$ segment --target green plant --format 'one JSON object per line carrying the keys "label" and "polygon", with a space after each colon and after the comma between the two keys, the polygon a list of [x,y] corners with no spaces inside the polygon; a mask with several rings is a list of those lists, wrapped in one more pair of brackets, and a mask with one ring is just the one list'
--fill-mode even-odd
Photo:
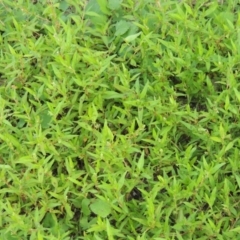
{"label": "green plant", "polygon": [[239,4],[233,0],[222,3],[199,1],[165,1],[101,0],[79,1],[71,0],[13,1],[3,0],[0,4],[0,39],[1,51],[0,74],[0,171],[1,178],[0,195],[0,239],[130,239],[144,240],[149,239],[237,239],[240,227],[239,216],[239,194],[240,180],[238,167],[239,151],[239,108],[240,96],[239,71]]}

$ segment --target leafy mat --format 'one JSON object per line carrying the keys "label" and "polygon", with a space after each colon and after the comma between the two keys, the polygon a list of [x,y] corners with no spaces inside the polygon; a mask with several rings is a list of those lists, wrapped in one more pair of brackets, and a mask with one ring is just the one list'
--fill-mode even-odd
{"label": "leafy mat", "polygon": [[119,239],[139,240],[182,239],[238,239],[240,231],[240,176],[239,172],[240,100],[240,5],[234,0],[224,1],[221,5],[215,1],[196,1],[193,5],[191,1],[127,0],[92,0],[88,1],[66,0],[62,1],[50,0],[2,0],[0,4],[0,173],[0,238],[8,240],[31,239],[64,239],[108,240]]}

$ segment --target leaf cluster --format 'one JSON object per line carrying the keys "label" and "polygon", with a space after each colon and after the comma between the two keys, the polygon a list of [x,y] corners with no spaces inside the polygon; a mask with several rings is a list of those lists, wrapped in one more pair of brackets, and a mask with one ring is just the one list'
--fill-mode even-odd
{"label": "leaf cluster", "polygon": [[239,32],[240,22],[239,5],[233,0],[220,3],[216,1],[168,1],[148,0],[142,1],[126,0],[91,0],[87,1],[65,0],[26,0],[2,0],[0,4],[0,177],[0,238],[8,240],[23,239],[86,239],[130,239],[144,240],[149,239],[237,239],[240,229],[239,201],[240,185],[239,165],[240,99],[240,43]]}

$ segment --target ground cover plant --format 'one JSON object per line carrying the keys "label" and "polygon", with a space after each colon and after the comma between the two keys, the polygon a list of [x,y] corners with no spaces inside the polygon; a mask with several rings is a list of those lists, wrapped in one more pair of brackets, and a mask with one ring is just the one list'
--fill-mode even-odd
{"label": "ground cover plant", "polygon": [[240,7],[237,1],[196,1],[146,0],[142,1],[128,0],[92,0],[88,1],[66,0],[61,1],[51,0],[1,0],[0,7],[0,178],[0,238],[4,240],[35,239],[63,239],[109,240],[118,239],[140,240],[151,239],[238,239],[240,231],[240,176],[239,172],[240,140],[240,80]]}

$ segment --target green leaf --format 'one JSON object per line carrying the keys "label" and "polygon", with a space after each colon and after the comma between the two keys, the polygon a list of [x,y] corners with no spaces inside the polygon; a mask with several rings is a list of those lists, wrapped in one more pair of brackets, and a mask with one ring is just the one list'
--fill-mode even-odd
{"label": "green leaf", "polygon": [[86,198],[82,200],[82,211],[84,215],[85,216],[89,216],[91,212],[90,211],[89,207],[90,201],[90,200]]}
{"label": "green leaf", "polygon": [[76,179],[72,178],[73,177],[68,177],[68,180],[74,183],[78,186],[82,187],[82,183]]}
{"label": "green leaf", "polygon": [[219,129],[219,132],[221,139],[224,139],[226,135],[225,129],[224,128],[221,122]]}
{"label": "green leaf", "polygon": [[212,6],[211,6],[208,8],[207,9],[203,14],[205,17],[210,15],[218,8],[218,4],[217,3],[213,3]]}
{"label": "green leaf", "polygon": [[185,7],[187,12],[191,15],[193,15],[193,12],[191,7],[186,3],[184,3],[184,7]]}
{"label": "green leaf", "polygon": [[43,129],[49,128],[48,127],[52,119],[52,117],[48,112],[48,110],[45,110],[39,114],[41,122],[41,125]]}
{"label": "green leaf", "polygon": [[98,117],[98,112],[96,107],[93,102],[89,107],[88,110],[88,115],[92,122],[95,123]]}
{"label": "green leaf", "polygon": [[114,136],[111,130],[108,126],[107,120],[104,121],[104,126],[102,131],[102,135],[108,140],[113,141]]}
{"label": "green leaf", "polygon": [[231,232],[235,232],[240,233],[240,226],[238,227],[236,227],[232,229],[230,229]]}
{"label": "green leaf", "polygon": [[104,218],[108,216],[111,212],[111,208],[109,204],[108,202],[107,204],[107,202],[100,199],[96,200],[94,203],[93,202],[90,206],[91,211],[97,215]]}
{"label": "green leaf", "polygon": [[100,14],[101,12],[101,10],[99,5],[97,1],[98,0],[89,0],[86,7],[86,12],[90,12],[88,11],[94,12]]}
{"label": "green leaf", "polygon": [[108,5],[108,1],[106,0],[97,0],[97,1],[99,5],[101,10],[104,14],[111,15],[111,13],[108,9],[107,7]]}
{"label": "green leaf", "polygon": [[230,105],[230,102],[229,95],[227,95],[225,100],[225,104],[224,108],[225,106],[225,110],[228,110]]}
{"label": "green leaf", "polygon": [[210,207],[212,207],[216,199],[217,195],[217,189],[215,186],[211,193],[210,200],[209,198]]}
{"label": "green leaf", "polygon": [[104,95],[102,95],[104,99],[113,99],[124,98],[124,94],[122,94],[112,91],[106,91],[106,92],[102,94]]}
{"label": "green leaf", "polygon": [[230,141],[232,142],[229,142],[225,149],[225,153],[226,152],[233,148],[235,141]]}
{"label": "green leaf", "polygon": [[78,122],[78,125],[83,128],[89,131],[92,131],[93,130],[92,127],[88,124],[84,122]]}
{"label": "green leaf", "polygon": [[118,36],[122,35],[128,31],[131,25],[129,24],[130,23],[124,20],[122,20],[118,22],[117,23],[115,27],[116,28],[115,35],[116,36]]}
{"label": "green leaf", "polygon": [[124,41],[128,43],[134,41],[141,33],[140,31],[139,33],[131,35],[125,38]]}
{"label": "green leaf", "polygon": [[211,136],[210,139],[216,142],[222,143],[220,142],[222,142],[221,138],[213,136]]}
{"label": "green leaf", "polygon": [[144,162],[144,158],[145,154],[143,150],[141,154],[141,155],[138,161],[137,167],[139,171],[142,171],[143,170]]}
{"label": "green leaf", "polygon": [[199,56],[202,56],[203,54],[203,48],[200,37],[198,37],[197,40],[198,46],[198,50]]}
{"label": "green leaf", "polygon": [[92,224],[88,222],[88,216],[81,216],[80,220],[80,224],[81,228],[85,230],[88,229],[89,229],[89,228],[91,225]]}
{"label": "green leaf", "polygon": [[108,8],[112,10],[118,10],[121,6],[122,0],[109,0],[108,3]]}
{"label": "green leaf", "polygon": [[53,70],[55,74],[58,78],[58,79],[62,79],[62,77],[63,77],[61,72],[58,68],[57,66],[56,68],[56,64],[52,63],[48,63],[51,64]]}
{"label": "green leaf", "polygon": [[123,186],[126,180],[126,176],[127,172],[124,172],[120,178],[118,182],[118,187],[120,190]]}
{"label": "green leaf", "polygon": [[12,169],[11,166],[3,164],[0,164],[0,169]]}
{"label": "green leaf", "polygon": [[52,213],[46,213],[46,214],[43,221],[43,226],[47,228],[51,228],[51,227],[55,226],[56,222],[55,222],[56,220],[53,215]]}
{"label": "green leaf", "polygon": [[240,176],[239,176],[236,174],[234,174],[235,177],[237,181],[238,185],[239,189],[240,187]]}
{"label": "green leaf", "polygon": [[218,164],[211,169],[211,173],[213,174],[218,171],[221,167],[225,165],[227,163],[220,163]]}
{"label": "green leaf", "polygon": [[235,95],[237,98],[240,103],[240,95],[239,91],[235,88],[233,88]]}
{"label": "green leaf", "polygon": [[149,82],[147,82],[144,87],[141,93],[140,92],[140,97],[141,99],[145,98],[147,92],[149,87]]}
{"label": "green leaf", "polygon": [[66,11],[68,9],[69,5],[66,1],[61,1],[59,5],[59,7],[62,11]]}

